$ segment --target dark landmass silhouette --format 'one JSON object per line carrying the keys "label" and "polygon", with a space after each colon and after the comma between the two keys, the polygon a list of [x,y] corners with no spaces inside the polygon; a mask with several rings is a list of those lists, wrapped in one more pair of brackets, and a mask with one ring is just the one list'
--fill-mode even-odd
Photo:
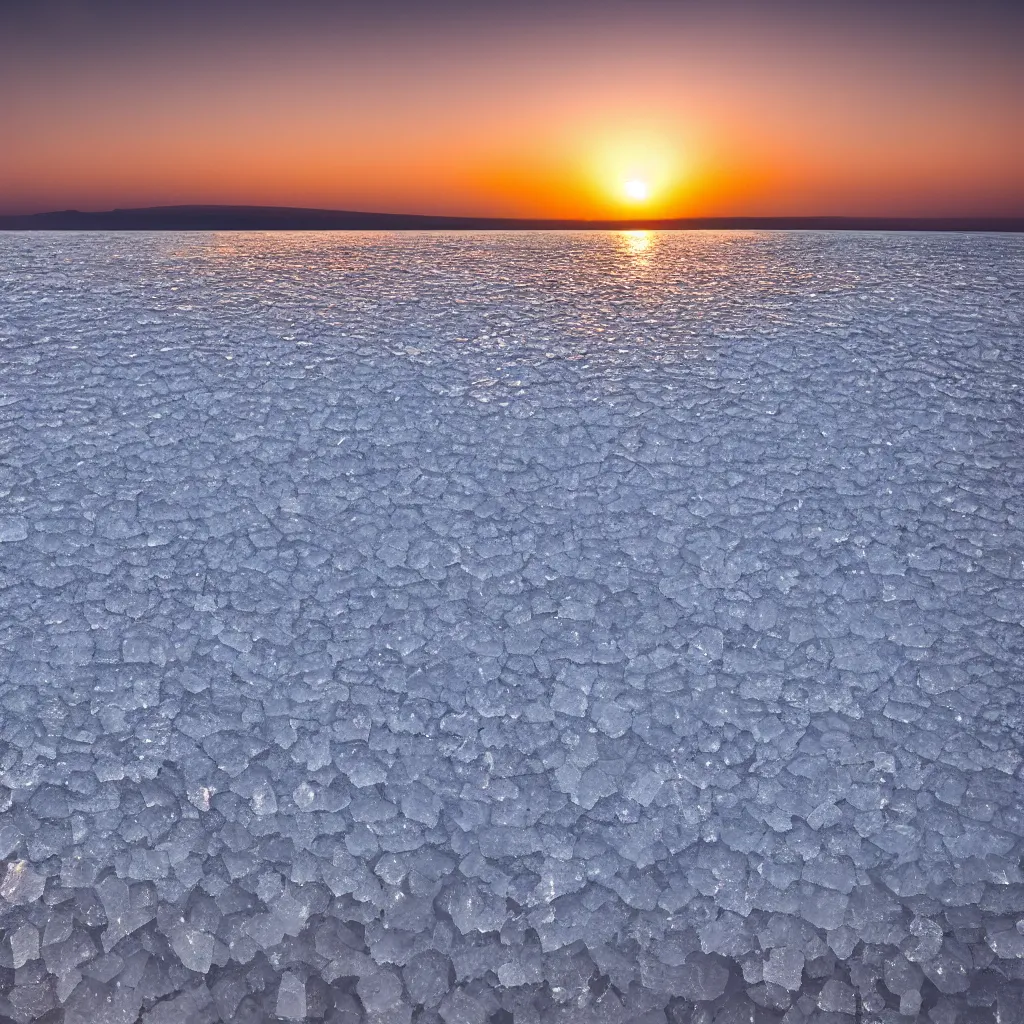
{"label": "dark landmass silhouette", "polygon": [[711,217],[656,219],[633,218],[596,220],[443,216],[255,206],[185,205],[88,212],[71,210],[23,215],[0,215],[0,230],[147,231],[303,230],[617,230],[641,229],[674,230],[716,229],[771,230],[991,231],[1024,233],[1024,217],[946,217],[940,218],[808,216],[778,217]]}

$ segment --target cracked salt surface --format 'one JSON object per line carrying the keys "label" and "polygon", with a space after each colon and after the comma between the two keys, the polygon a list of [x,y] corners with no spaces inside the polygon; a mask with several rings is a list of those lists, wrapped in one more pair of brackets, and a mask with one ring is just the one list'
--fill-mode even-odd
{"label": "cracked salt surface", "polygon": [[1022,236],[781,234],[557,235],[0,235],[0,1020],[103,1024],[264,1021],[663,1024],[1024,1021],[1024,705],[1024,397],[1021,392]]}

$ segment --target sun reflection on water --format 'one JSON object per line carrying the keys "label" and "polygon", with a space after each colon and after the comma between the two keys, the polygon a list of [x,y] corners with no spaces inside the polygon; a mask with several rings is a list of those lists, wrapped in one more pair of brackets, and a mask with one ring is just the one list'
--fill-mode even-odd
{"label": "sun reflection on water", "polygon": [[649,251],[653,243],[653,232],[646,230],[628,230],[622,232],[621,236],[625,244],[625,249],[628,254],[634,256],[641,256]]}

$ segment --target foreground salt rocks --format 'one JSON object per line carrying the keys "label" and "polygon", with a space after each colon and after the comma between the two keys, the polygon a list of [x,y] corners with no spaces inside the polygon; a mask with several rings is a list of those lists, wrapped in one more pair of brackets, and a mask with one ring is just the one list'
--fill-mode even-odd
{"label": "foreground salt rocks", "polygon": [[1019,387],[1024,242],[1017,236],[667,235],[639,248],[610,235],[0,236],[0,1020],[66,1022],[241,1022],[779,1024],[1024,1021],[1024,817],[1020,683],[1024,666],[1024,398]]}

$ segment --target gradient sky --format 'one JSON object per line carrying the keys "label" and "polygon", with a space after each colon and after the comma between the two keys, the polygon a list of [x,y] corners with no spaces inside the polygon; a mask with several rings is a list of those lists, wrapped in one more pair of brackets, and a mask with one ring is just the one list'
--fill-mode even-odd
{"label": "gradient sky", "polygon": [[[319,2],[78,0],[0,0],[0,213],[194,203],[237,203],[443,214],[534,216],[875,215],[1024,215],[1024,4],[915,2],[805,2],[537,0]],[[634,178],[650,185],[647,203],[629,202],[622,186]]]}

